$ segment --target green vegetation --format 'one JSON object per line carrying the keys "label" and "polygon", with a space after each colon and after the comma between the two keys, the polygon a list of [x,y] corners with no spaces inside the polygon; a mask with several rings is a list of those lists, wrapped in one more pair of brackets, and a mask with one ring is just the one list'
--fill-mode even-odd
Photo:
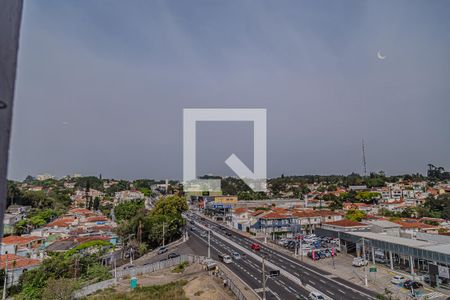
{"label": "green vegetation", "polygon": [[450,219],[450,194],[446,193],[438,196],[437,198],[432,197],[428,197],[426,201],[422,210],[420,210],[420,217],[432,217],[437,218]]}
{"label": "green vegetation", "polygon": [[57,210],[65,210],[71,204],[70,195],[70,191],[56,184],[51,190],[45,191],[22,191],[18,188],[17,183],[8,180],[7,206],[14,204],[30,206],[37,209],[44,209],[51,208]]}
{"label": "green vegetation", "polygon": [[28,217],[16,223],[15,228],[15,234],[21,235],[22,234],[27,233],[31,230],[45,225],[61,214],[61,211],[57,211],[50,209],[33,209],[33,210],[28,216]]}
{"label": "green vegetation", "polygon": [[183,262],[179,264],[174,268],[172,270],[173,273],[180,273],[184,272],[185,268],[190,264],[187,262]]}
{"label": "green vegetation", "polygon": [[110,242],[102,240],[92,240],[80,244],[72,249],[71,249],[65,253],[65,258],[67,258],[79,252],[83,252],[84,249],[90,249],[95,248],[100,252],[105,249],[110,248],[113,246]]}
{"label": "green vegetation", "polygon": [[354,221],[360,222],[365,216],[366,218],[366,213],[360,210],[349,210],[346,215],[345,218],[349,220]]}
{"label": "green vegetation", "polygon": [[428,164],[428,168],[427,175],[431,180],[437,180],[441,181],[446,180],[450,180],[450,172],[446,171],[445,170],[443,167],[435,166],[432,164]]}
{"label": "green vegetation", "polygon": [[117,292],[113,289],[109,289],[88,297],[87,300],[145,300],[149,299],[156,300],[164,300],[168,299],[175,300],[188,300],[183,289],[183,288],[187,283],[187,281],[182,280],[163,285],[158,285],[143,287],[139,287],[131,292]]}
{"label": "green vegetation", "polygon": [[129,220],[131,219],[140,213],[144,210],[144,201],[142,200],[135,200],[131,201],[126,201],[119,204],[114,208],[114,212],[116,217],[116,221]]}
{"label": "green vegetation", "polygon": [[101,265],[98,261],[98,255],[87,255],[89,254],[79,255],[76,254],[69,256],[61,254],[57,254],[44,260],[42,264],[37,268],[26,272],[20,277],[18,286],[16,287],[17,293],[13,298],[26,300],[37,299],[69,299],[71,298],[57,297],[49,297],[56,294],[65,295],[71,291],[82,286],[109,279],[112,277],[107,268]]}
{"label": "green vegetation", "polygon": [[[121,239],[125,240],[131,236],[135,239],[128,241],[128,247],[132,247],[135,250],[153,248],[159,247],[164,239],[167,244],[177,239],[181,236],[184,223],[181,213],[188,210],[188,206],[186,201],[183,197],[175,196],[167,196],[160,199],[155,203],[155,207],[150,211],[146,211],[143,207],[137,205],[125,203],[132,203],[135,201],[130,201],[123,203],[123,207],[119,209],[119,214],[116,210],[116,217],[119,222],[119,227],[115,230]],[[130,213],[131,209],[134,212]]]}

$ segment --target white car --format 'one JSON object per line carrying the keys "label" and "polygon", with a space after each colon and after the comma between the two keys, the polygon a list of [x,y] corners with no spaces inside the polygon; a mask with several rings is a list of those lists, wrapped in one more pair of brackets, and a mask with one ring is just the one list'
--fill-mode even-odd
{"label": "white car", "polygon": [[406,279],[405,277],[400,275],[398,275],[394,276],[391,280],[391,283],[398,285],[398,284],[402,284]]}
{"label": "white car", "polygon": [[309,295],[309,299],[314,300],[323,300],[325,299],[323,295],[318,292],[311,292]]}
{"label": "white car", "polygon": [[232,263],[232,260],[230,256],[226,255],[223,256],[223,261],[225,264],[229,264]]}
{"label": "white car", "polygon": [[239,260],[241,257],[239,253],[237,252],[233,252],[232,255],[235,260]]}
{"label": "white car", "polygon": [[364,258],[358,257],[357,257],[353,259],[352,266],[359,267],[360,267],[364,266],[368,264],[368,261],[363,259]]}

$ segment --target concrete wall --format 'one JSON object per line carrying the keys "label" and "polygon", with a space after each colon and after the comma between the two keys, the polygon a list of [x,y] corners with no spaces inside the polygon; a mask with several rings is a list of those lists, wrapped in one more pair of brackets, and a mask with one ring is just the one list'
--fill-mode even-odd
{"label": "concrete wall", "polygon": [[22,0],[0,0],[0,202],[0,237],[1,239],[3,228],[3,219],[6,203],[6,191],[7,185],[6,178],[7,174],[8,156],[11,127],[13,102],[15,83],[17,64],[17,57],[22,9]]}

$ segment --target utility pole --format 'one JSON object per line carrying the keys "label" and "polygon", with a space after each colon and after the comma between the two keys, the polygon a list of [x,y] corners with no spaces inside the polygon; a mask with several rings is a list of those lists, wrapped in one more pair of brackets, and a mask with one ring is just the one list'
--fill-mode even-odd
{"label": "utility pole", "polygon": [[267,244],[267,228],[265,225],[264,230],[264,243]]}
{"label": "utility pole", "polygon": [[263,291],[263,295],[262,300],[266,300],[266,283],[265,266],[264,255],[262,255],[262,277]]}
{"label": "utility pole", "polygon": [[208,230],[208,258],[211,258],[210,251],[211,245],[210,240],[211,230]]}
{"label": "utility pole", "polygon": [[139,244],[143,243],[142,242],[142,224],[141,219],[139,222],[137,235],[138,235]]}
{"label": "utility pole", "polygon": [[365,240],[366,239],[362,238],[362,246],[363,250],[362,248],[363,256],[363,261],[364,267],[363,265],[364,279],[365,285],[367,288],[368,284],[368,280],[366,270],[366,263],[365,246]]}
{"label": "utility pole", "polygon": [[163,240],[162,243],[163,241],[163,246],[165,246],[165,222],[163,222],[163,238],[162,236]]}
{"label": "utility pole", "polygon": [[2,299],[5,300],[6,298],[6,293],[8,277],[8,253],[6,250],[5,254],[6,258],[5,271],[5,276],[4,281],[3,292]]}
{"label": "utility pole", "polygon": [[303,255],[302,242],[302,238],[300,238],[300,256],[302,262],[303,260]]}
{"label": "utility pole", "polygon": [[116,283],[117,281],[117,269],[116,258],[114,255],[114,276]]}

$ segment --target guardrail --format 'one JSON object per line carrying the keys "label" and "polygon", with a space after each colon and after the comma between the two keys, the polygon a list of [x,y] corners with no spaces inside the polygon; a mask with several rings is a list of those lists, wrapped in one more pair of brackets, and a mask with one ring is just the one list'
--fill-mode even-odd
{"label": "guardrail", "polygon": [[237,298],[239,300],[245,300],[247,299],[240,289],[236,285],[223,270],[219,268],[219,271],[217,275],[218,276],[222,279],[226,281],[224,281],[226,287],[230,288],[230,289]]}

